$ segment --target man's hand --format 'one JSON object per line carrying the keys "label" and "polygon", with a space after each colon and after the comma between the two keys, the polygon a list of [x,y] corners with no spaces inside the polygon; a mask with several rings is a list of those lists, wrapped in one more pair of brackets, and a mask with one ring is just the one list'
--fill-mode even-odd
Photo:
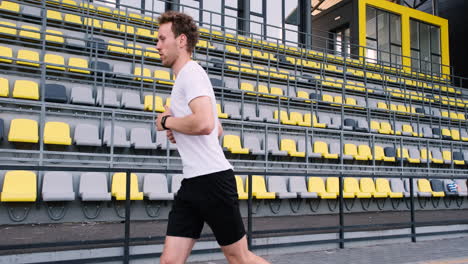
{"label": "man's hand", "polygon": [[166,104],[165,108],[165,112],[164,112],[160,114],[158,114],[157,118],[155,122],[156,122],[156,126],[158,131],[163,131],[164,129],[161,124],[161,121],[162,117],[169,115],[173,115],[172,114],[169,107]]}
{"label": "man's hand", "polygon": [[167,130],[166,133],[167,131],[166,135],[167,133],[167,137],[171,143],[175,144],[176,142],[175,138],[173,134],[172,130]]}

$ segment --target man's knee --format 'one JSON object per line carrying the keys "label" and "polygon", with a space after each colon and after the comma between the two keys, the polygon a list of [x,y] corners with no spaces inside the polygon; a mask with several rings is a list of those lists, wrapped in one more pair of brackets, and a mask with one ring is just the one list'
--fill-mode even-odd
{"label": "man's knee", "polygon": [[184,262],[184,260],[181,260],[179,256],[175,255],[166,254],[162,254],[160,258],[160,264],[183,264]]}

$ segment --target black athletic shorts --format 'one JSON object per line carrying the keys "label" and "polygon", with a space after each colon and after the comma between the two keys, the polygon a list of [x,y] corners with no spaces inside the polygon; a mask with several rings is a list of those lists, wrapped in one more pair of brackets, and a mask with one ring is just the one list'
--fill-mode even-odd
{"label": "black athletic shorts", "polygon": [[195,239],[199,238],[205,221],[209,225],[213,232],[219,245],[224,246],[229,245],[239,240],[245,235],[245,231],[239,209],[239,203],[236,182],[232,169],[224,171],[218,172],[183,180],[181,186],[175,198],[168,220],[167,236],[185,237]]}

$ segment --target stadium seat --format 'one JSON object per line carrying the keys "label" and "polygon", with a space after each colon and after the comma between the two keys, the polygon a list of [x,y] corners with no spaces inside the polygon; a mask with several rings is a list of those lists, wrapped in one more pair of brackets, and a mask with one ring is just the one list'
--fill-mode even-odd
{"label": "stadium seat", "polygon": [[[293,120],[290,120],[289,116],[287,111],[280,110],[278,115],[278,110],[275,110],[274,113],[274,119],[278,120],[279,119],[282,124],[291,125],[295,125],[298,123]],[[302,121],[302,118],[301,119]]]}
{"label": "stadium seat", "polygon": [[150,129],[146,128],[132,128],[130,134],[130,145],[136,149],[156,149],[157,145],[153,142],[151,133]]}
{"label": "stadium seat", "polygon": [[18,50],[17,57],[17,64],[22,65],[32,66],[35,67],[39,67],[39,53],[35,51],[20,49],[22,50]]}
{"label": "stadium seat", "polygon": [[288,180],[288,191],[291,192],[296,193],[297,197],[305,199],[310,198],[318,198],[318,194],[315,192],[308,192],[306,184],[306,179],[305,177],[295,176],[290,176]]}
{"label": "stadium seat", "polygon": [[142,80],[148,82],[153,82],[153,79],[151,79],[151,70],[147,68],[135,67],[133,73],[134,75],[139,76],[145,77],[147,78],[135,77],[135,80]]}
{"label": "stadium seat", "polygon": [[251,155],[265,155],[265,151],[262,147],[261,144],[261,139],[254,134],[246,134],[244,137],[244,146],[249,149]]}
{"label": "stadium seat", "polygon": [[45,124],[44,131],[44,142],[45,144],[66,145],[71,145],[72,141],[71,137],[70,136],[70,128],[68,124],[63,122],[48,122]]}
{"label": "stadium seat", "polygon": [[287,187],[286,178],[282,176],[269,176],[267,179],[268,191],[271,192],[275,193],[277,199],[293,199],[298,197],[297,193],[288,191]]}
{"label": "stadium seat", "polygon": [[174,83],[172,80],[169,72],[164,70],[155,70],[154,73],[154,77],[157,79],[156,82],[162,84],[173,85]]}
{"label": "stadium seat", "polygon": [[360,160],[373,160],[373,158],[371,150],[369,146],[367,145],[359,145],[358,148],[358,155],[359,159],[357,158],[355,159]]}
{"label": "stadium seat", "polygon": [[65,42],[62,32],[55,30],[48,29],[47,28],[45,37],[47,42],[51,42],[54,44],[64,44]]}
{"label": "stadium seat", "polygon": [[[144,98],[144,110],[147,111],[153,111],[153,109],[157,112],[164,112],[165,110],[163,103],[163,99],[159,96],[152,97],[154,96],[152,95],[146,95]],[[154,109],[153,107],[154,104]]]}
{"label": "stadium seat", "polygon": [[138,93],[132,92],[123,92],[122,95],[120,107],[128,109],[139,110],[144,110],[144,105],[141,103],[140,96]]}
{"label": "stadium seat", "polygon": [[408,124],[403,124],[401,127],[401,131],[397,131],[396,135],[413,136],[418,136],[418,133],[414,132],[412,125]]}
{"label": "stadium seat", "polygon": [[83,201],[111,201],[111,194],[108,190],[108,186],[107,179],[106,175],[104,173],[92,172],[86,172],[81,174],[80,178],[79,189],[79,195]]}
{"label": "stadium seat", "polygon": [[29,99],[34,100],[39,100],[39,88],[38,83],[34,81],[24,80],[16,80],[14,84],[13,91],[13,98]]}
{"label": "stadium seat", "polygon": [[5,126],[4,121],[1,117],[0,120],[0,143],[4,138],[5,130]]}
{"label": "stadium seat", "polygon": [[354,194],[355,197],[360,198],[370,198],[372,197],[371,193],[361,191],[358,181],[356,178],[349,177],[345,177],[344,180],[344,192]]}
{"label": "stadium seat", "polygon": [[308,180],[308,192],[311,193],[315,193],[322,199],[335,199],[337,198],[337,194],[333,192],[328,192],[325,188],[325,184],[322,178],[318,177],[309,177]]}
{"label": "stadium seat", "polygon": [[273,123],[278,123],[278,119],[273,118],[273,114],[272,110],[271,110],[267,108],[259,107],[259,116],[264,122]]}
{"label": "stadium seat", "polygon": [[263,122],[264,120],[264,118],[263,117],[259,117],[257,114],[256,106],[253,104],[251,104],[245,103],[243,107],[244,119],[250,121],[259,122]]}
{"label": "stadium seat", "polygon": [[298,152],[297,149],[296,145],[296,141],[292,139],[282,139],[280,145],[280,150],[283,151],[287,151],[289,156],[294,157],[305,157],[305,152]]}
{"label": "stadium seat", "polygon": [[108,43],[107,47],[108,51],[118,53],[127,53],[127,52],[123,43],[123,42],[111,40]]}
{"label": "stadium seat", "polygon": [[[115,173],[112,178],[112,183],[111,192],[112,196],[114,196],[116,200],[126,200],[126,173]],[[130,200],[143,200],[143,193],[139,191],[138,182],[138,178],[136,174],[132,173],[131,172],[130,179]]]}
{"label": "stadium seat", "polygon": [[[104,131],[103,141],[103,145],[109,147],[113,146],[116,147],[130,147],[130,143],[127,139],[126,129],[123,127],[115,125],[113,127],[110,125],[106,125]],[[113,135],[112,132],[112,128],[113,130]]]}
{"label": "stadium seat", "polygon": [[229,118],[229,115],[223,112],[221,106],[222,105],[218,103],[216,106],[218,118],[226,119]]}
{"label": "stadium seat", "polygon": [[9,89],[9,80],[6,78],[1,78],[0,76],[0,97],[8,97],[10,92]]}
{"label": "stadium seat", "polygon": [[7,171],[4,177],[2,192],[0,196],[1,198],[1,202],[35,202],[37,198],[37,177],[35,172],[29,171],[18,170],[14,171]]}
{"label": "stadium seat", "polygon": [[354,128],[355,131],[362,132],[369,132],[369,125],[367,121],[368,120],[360,119],[359,118],[357,125],[358,126]]}
{"label": "stadium seat", "polygon": [[63,20],[68,23],[76,24],[81,26],[83,23],[81,17],[81,16],[73,14],[65,14]]}
{"label": "stadium seat", "polygon": [[[275,199],[276,197],[275,193],[273,192],[268,192],[266,188],[265,180],[263,176],[253,175],[252,176],[252,197],[254,197],[257,199]],[[249,185],[248,178],[246,178],[245,189],[248,194],[248,187]]]}
{"label": "stadium seat", "polygon": [[67,103],[68,99],[66,89],[64,85],[58,84],[45,84],[45,101],[51,102],[62,103]]}
{"label": "stadium seat", "polygon": [[430,158],[433,163],[440,164],[444,164],[444,162],[443,157],[441,151],[437,149],[434,149],[430,151],[431,153]]}
{"label": "stadium seat", "polygon": [[73,190],[73,181],[71,173],[67,172],[59,171],[55,171],[51,172],[46,172],[43,177],[42,190],[42,197],[43,201],[71,201],[75,200],[75,193]]}
{"label": "stadium seat", "polygon": [[388,196],[386,197],[395,198],[403,198],[403,192],[397,192],[392,191],[390,187],[390,183],[388,179],[384,178],[377,178],[375,181],[375,187],[377,192],[382,193],[384,193]]}
{"label": "stadium seat", "polygon": [[315,142],[314,143],[314,153],[319,153],[321,154],[323,158],[330,159],[338,159],[339,154],[331,154],[329,151],[328,144],[322,141],[317,141]]}
{"label": "stadium seat", "polygon": [[[117,108],[121,106],[117,98],[116,90],[112,90],[108,88],[104,89],[104,87],[98,87],[97,89],[96,102],[97,106],[99,106],[104,105],[104,106]],[[101,90],[104,90],[104,94],[103,96],[103,91]]]}
{"label": "stadium seat", "polygon": [[224,135],[223,138],[223,148],[225,148],[229,151],[234,154],[249,154],[249,149],[247,148],[243,148],[241,142],[240,137],[236,135]]}
{"label": "stadium seat", "polygon": [[447,195],[445,193],[443,181],[438,179],[431,179],[430,182],[431,187],[433,191],[433,193],[435,193],[440,197],[441,197],[443,193],[443,196]]}
{"label": "stadium seat", "polygon": [[99,130],[97,126],[89,124],[81,124],[81,123],[76,125],[74,133],[74,143],[78,146],[102,146],[102,143],[100,138],[99,137]]}
{"label": "stadium seat", "polygon": [[454,151],[453,154],[453,158],[454,164],[459,165],[465,165],[464,156],[462,152]]}
{"label": "stadium seat", "polygon": [[13,142],[39,143],[39,135],[38,122],[34,120],[26,119],[13,119],[10,124],[10,128],[8,137],[8,141]]}
{"label": "stadium seat", "polygon": [[[0,46],[0,52],[1,56],[11,58],[13,58],[13,52],[11,48],[10,47]],[[0,58],[0,62],[11,63],[12,63],[12,60],[10,59],[4,58]]]}
{"label": "stadium seat", "polygon": [[0,10],[5,11],[17,13],[21,13],[20,12],[22,6],[20,4],[13,2],[3,0],[0,4]]}
{"label": "stadium seat", "polygon": [[[339,182],[339,178],[337,177],[327,177],[326,180],[326,185],[327,191],[333,193],[337,196],[339,197],[340,195]],[[343,188],[343,198],[354,198],[355,196],[355,194],[351,192],[346,192]]]}
{"label": "stadium seat", "polygon": [[21,30],[19,32],[19,36],[25,38],[26,38],[29,40],[40,40],[40,28],[34,26],[24,25],[22,27],[21,25]]}
{"label": "stadium seat", "polygon": [[88,61],[85,59],[74,57],[70,57],[68,61],[68,70],[71,72],[82,73],[86,74],[90,74],[91,73],[88,69]]}
{"label": "stadium seat", "polygon": [[383,192],[377,191],[376,187],[376,183],[374,183],[374,180],[370,178],[362,178],[359,180],[360,186],[360,190],[364,193],[369,193],[371,194],[373,198],[386,198],[388,197],[388,193],[387,192]]}
{"label": "stadium seat", "polygon": [[165,175],[161,174],[150,173],[145,175],[143,185],[143,190],[144,196],[148,198],[148,200],[174,200],[174,193],[169,193],[167,178]]}
{"label": "stadium seat", "polygon": [[395,162],[395,157],[387,157],[384,152],[384,148],[381,146],[374,146],[375,150],[374,157],[376,161],[382,161],[391,162]]}
{"label": "stadium seat", "polygon": [[393,162],[396,161],[396,157],[397,155],[396,151],[394,147],[385,147],[384,150],[385,158],[384,156],[384,161],[389,161]]}
{"label": "stadium seat", "polygon": [[419,179],[417,180],[419,193],[418,192],[418,196],[420,192],[432,194],[431,195],[434,197],[444,197],[445,195],[446,194],[442,191],[440,192],[436,192],[432,190],[429,180],[425,179]]}
{"label": "stadium seat", "polygon": [[[410,197],[410,195],[409,191],[406,191],[404,184],[404,183],[401,179],[395,178],[391,178],[390,181],[391,188],[392,192],[398,193],[402,193],[403,195],[403,197]],[[416,191],[415,194],[416,196]]]}
{"label": "stadium seat", "polygon": [[234,103],[226,102],[224,105],[224,110],[227,115],[228,113],[229,118],[232,119],[237,120],[241,120],[242,118],[241,114],[240,113],[240,107],[239,103]]}
{"label": "stadium seat", "polygon": [[89,105],[93,105],[95,104],[95,100],[93,96],[93,92],[91,88],[89,87],[80,86],[76,86],[71,88],[71,94],[70,99],[71,103],[76,104]]}
{"label": "stadium seat", "polygon": [[347,143],[349,144],[344,144],[343,154],[343,159],[348,160],[352,159],[359,160],[364,160],[364,161],[368,160],[368,157],[366,156],[362,156],[358,155],[358,148],[355,144],[351,144]]}
{"label": "stadium seat", "polygon": [[289,152],[285,151],[281,151],[279,148],[278,140],[276,135],[268,135],[267,138],[267,149],[269,153],[270,154],[276,156],[287,156]]}
{"label": "stadium seat", "polygon": [[451,139],[454,140],[458,141],[461,140],[460,133],[458,129],[450,129],[449,132],[451,136]]}
{"label": "stadium seat", "polygon": [[248,198],[248,193],[245,191],[243,181],[241,177],[237,175],[235,176],[237,189],[238,197],[239,200],[247,200]]}

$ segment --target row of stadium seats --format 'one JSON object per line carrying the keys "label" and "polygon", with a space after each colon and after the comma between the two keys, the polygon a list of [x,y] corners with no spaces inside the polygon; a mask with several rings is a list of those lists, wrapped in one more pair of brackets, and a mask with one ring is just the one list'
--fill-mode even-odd
{"label": "row of stadium seats", "polygon": [[[234,41],[238,44],[247,44],[252,47],[269,48],[276,50],[280,50],[291,53],[291,55],[301,55],[305,54],[311,58],[326,60],[339,63],[349,63],[349,65],[361,67],[363,66],[361,61],[356,59],[346,58],[330,54],[324,54],[320,52],[310,50],[300,49],[296,47],[288,47],[281,44],[280,45],[262,40],[258,40],[241,36],[236,37],[231,34],[209,29],[200,28],[202,35],[207,36],[211,39],[216,38],[230,41]],[[50,1],[50,3],[63,5],[65,7],[75,9],[82,9],[81,13],[89,13],[95,16],[101,16],[107,19],[114,19],[118,22],[123,20],[132,23],[147,25],[151,25],[151,29],[158,25],[154,16],[147,16],[136,13],[127,13],[124,11],[106,6],[102,6],[86,3],[78,3],[72,0],[66,0],[64,1]],[[21,5],[7,1],[3,1],[2,5],[0,5],[0,10],[16,13],[22,12]],[[365,68],[371,68],[386,71],[392,73],[406,73],[400,69],[383,66],[377,64],[367,63]],[[61,19],[66,20],[65,16],[55,10],[55,13],[50,13],[50,18],[59,20]],[[420,73],[415,76],[435,80],[442,80],[437,76],[432,76]],[[111,20],[107,23],[113,23]]]}
{"label": "row of stadium seats", "polygon": [[[327,177],[325,181],[320,177],[293,177],[269,176],[266,185],[264,176],[252,175],[252,196],[256,199],[280,199],[303,198],[335,199],[340,196],[338,177]],[[362,178],[344,177],[343,198],[406,198],[410,196],[408,179],[393,178],[389,180],[385,178]],[[111,191],[109,192],[106,175],[102,173],[89,172],[80,174],[78,193],[82,201],[109,201],[113,197],[117,200],[125,200],[126,194],[126,173],[114,173],[112,177]],[[137,173],[130,173],[130,200],[141,200],[145,197],[149,200],[173,200],[181,184],[183,177],[179,175],[171,175],[171,192],[169,192],[168,183],[165,175],[159,174],[146,174],[143,179],[143,192],[140,192]],[[38,200],[37,193],[37,174],[32,171],[7,171],[4,178],[0,202],[34,202]],[[46,202],[55,201],[72,201],[76,199],[76,194],[73,187],[73,177],[71,173],[65,172],[46,172],[43,177],[42,190],[42,200]],[[440,180],[414,179],[414,197],[468,196],[466,180]],[[248,199],[248,179],[243,183],[241,176],[236,176],[238,195],[240,200]],[[453,184],[457,185],[456,189],[451,188]]]}
{"label": "row of stadium seats", "polygon": [[[335,177],[328,177],[324,179],[320,177],[309,177],[307,180],[303,177],[291,177],[271,176],[267,178],[267,184],[263,176],[252,175],[252,196],[256,199],[283,199],[306,198],[335,199],[340,196],[339,185],[339,178]],[[376,178],[375,181],[371,178],[362,178],[344,177],[343,198],[405,198],[410,197],[409,186],[409,180],[394,178],[390,179],[382,178]],[[414,197],[421,197],[468,196],[466,180],[440,180],[414,179]],[[244,182],[240,176],[236,176],[239,199],[243,200],[248,199],[248,179]],[[455,184],[459,187],[456,192],[449,190],[448,184]]]}
{"label": "row of stadium seats", "polygon": [[[238,135],[228,134],[224,134],[222,143],[225,150],[234,154],[263,155],[299,157],[309,157],[309,159],[329,159],[336,160],[340,159],[341,148],[338,142],[329,143],[318,140],[310,140],[306,143],[304,138],[295,139],[284,136],[278,141],[277,137],[270,134],[266,140],[254,134],[245,135],[243,142]],[[425,147],[420,149],[416,146],[408,146],[404,145],[401,152],[400,147],[395,147],[375,145],[374,151],[372,151],[372,147],[366,144],[359,144],[345,143],[342,150],[343,156],[343,160],[369,161],[376,160],[374,161],[397,162],[402,161],[415,164],[425,163],[444,164],[448,165],[450,164],[461,165],[468,164],[468,150],[462,151],[452,151],[445,149],[432,148],[429,153]]]}
{"label": "row of stadium seats", "polygon": [[[432,86],[431,84],[424,83],[420,83],[420,87],[429,88],[439,89],[439,87],[442,91],[455,92],[459,92],[450,87],[436,85]],[[254,51],[252,52],[253,56],[257,55],[258,58],[260,58],[273,57],[267,54],[264,54],[260,51]],[[53,17],[56,19],[61,18],[60,13],[57,14],[57,11],[50,11],[49,9],[49,12],[54,12],[56,13],[47,14],[51,17]],[[376,74],[366,73],[366,77],[373,78],[377,75],[376,79],[378,79],[382,80],[382,77],[380,77],[380,74]],[[148,37],[150,33],[149,30],[143,29],[142,28],[140,35],[148,35]],[[214,46],[211,46],[204,42],[205,43],[201,43],[200,47],[208,46],[206,47],[214,48]],[[326,65],[327,69],[331,67],[335,67],[333,71],[338,72],[336,71],[340,72],[337,67],[331,66],[333,65]],[[358,74],[360,71],[351,70],[350,72],[359,76],[363,75],[362,74]],[[405,84],[412,85],[413,80],[404,80]],[[116,31],[121,31],[117,25],[114,25],[112,28]],[[387,80],[389,81],[393,81],[393,77]],[[28,25],[29,29],[33,29],[33,27],[29,26]],[[234,50],[231,48],[227,48],[231,51]],[[89,25],[91,23],[87,20],[86,20]],[[67,14],[71,16],[75,16],[76,15]],[[78,22],[82,23],[81,20]],[[132,32],[133,34],[133,28],[132,30],[131,34]],[[245,54],[247,54],[246,51]],[[418,83],[415,84],[418,85]],[[10,25],[11,27],[11,22]]]}

